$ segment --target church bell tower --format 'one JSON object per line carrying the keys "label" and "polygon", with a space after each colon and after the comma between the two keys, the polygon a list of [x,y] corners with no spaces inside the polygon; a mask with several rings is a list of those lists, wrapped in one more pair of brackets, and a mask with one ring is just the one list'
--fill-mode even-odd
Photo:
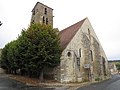
{"label": "church bell tower", "polygon": [[41,23],[42,25],[42,23],[46,25],[51,25],[53,28],[53,9],[39,2],[37,2],[32,11],[31,24],[34,23]]}

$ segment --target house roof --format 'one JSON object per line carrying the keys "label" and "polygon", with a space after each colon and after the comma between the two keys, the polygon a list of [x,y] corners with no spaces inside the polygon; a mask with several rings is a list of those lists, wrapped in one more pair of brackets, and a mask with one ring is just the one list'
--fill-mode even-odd
{"label": "house roof", "polygon": [[79,30],[86,19],[86,18],[70,26],[59,32],[60,41],[60,45],[63,50],[64,50],[69,43],[75,35],[77,32]]}
{"label": "house roof", "polygon": [[38,4],[40,4],[47,7],[47,8],[48,8],[52,9],[53,10],[51,7],[48,7],[49,6],[42,4],[44,3],[37,2],[33,9],[32,8],[32,13],[34,9]]}

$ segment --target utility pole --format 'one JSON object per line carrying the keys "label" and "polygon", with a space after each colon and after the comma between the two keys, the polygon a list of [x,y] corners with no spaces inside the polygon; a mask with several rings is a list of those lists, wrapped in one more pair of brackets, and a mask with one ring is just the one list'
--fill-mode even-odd
{"label": "utility pole", "polygon": [[2,24],[0,20],[0,27],[3,23]]}

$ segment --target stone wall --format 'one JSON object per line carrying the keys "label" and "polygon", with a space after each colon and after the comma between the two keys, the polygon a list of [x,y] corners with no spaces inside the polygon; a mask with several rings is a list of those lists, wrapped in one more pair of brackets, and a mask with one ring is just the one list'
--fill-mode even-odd
{"label": "stone wall", "polygon": [[83,54],[82,52],[83,56],[83,61],[84,59],[82,66],[81,64],[82,68],[82,71],[83,69],[84,73],[82,77],[83,77],[83,80],[86,80],[84,81],[89,80],[89,75],[91,74],[90,69],[91,68],[84,68],[84,65],[90,65],[91,61],[90,54],[90,47],[91,43],[90,40],[85,33],[82,33],[82,41],[81,39],[82,43],[82,48]]}
{"label": "stone wall", "polygon": [[[38,23],[43,23],[43,16],[45,20],[45,24],[46,22],[46,18],[48,18],[48,24],[52,26],[53,26],[53,9],[43,4],[39,3],[34,7],[34,9],[32,11],[31,23],[35,23],[33,22]],[[46,7],[47,14],[45,14],[45,9]]]}
{"label": "stone wall", "polygon": [[[78,31],[74,37],[70,42],[67,47],[66,47],[62,53],[61,60],[61,82],[78,82],[91,80],[95,80],[95,78],[99,76],[103,76],[103,66],[101,57],[104,57],[105,59],[105,69],[107,73],[107,59],[103,49],[90,23],[88,19],[83,23],[83,24],[81,28]],[[78,61],[79,63],[80,61],[80,67],[79,65]],[[80,52],[79,54],[79,50],[81,50]]]}
{"label": "stone wall", "polygon": [[53,67],[49,68],[51,67],[47,68],[49,67],[44,68],[44,75],[45,79],[53,80],[60,81],[60,66],[56,66],[56,67],[51,68]]}
{"label": "stone wall", "polygon": [[94,76],[97,77],[101,75],[100,63],[101,57],[100,53],[100,49],[98,41],[93,37],[92,39],[93,41],[93,45],[92,43],[93,47],[93,66],[94,68],[93,67]]}

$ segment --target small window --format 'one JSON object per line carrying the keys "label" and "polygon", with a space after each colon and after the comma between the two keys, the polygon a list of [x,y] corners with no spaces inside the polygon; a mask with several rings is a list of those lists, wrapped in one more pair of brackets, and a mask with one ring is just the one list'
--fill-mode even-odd
{"label": "small window", "polygon": [[46,18],[46,23],[48,26],[48,18]]}
{"label": "small window", "polygon": [[45,8],[45,13],[43,13],[47,15],[47,8]]}
{"label": "small window", "polygon": [[68,52],[67,55],[69,58],[71,56],[71,52]]}
{"label": "small window", "polygon": [[45,23],[45,17],[43,15],[43,23]]}
{"label": "small window", "polygon": [[77,65],[80,72],[80,58],[77,58]]}
{"label": "small window", "polygon": [[35,15],[35,10],[33,10],[33,15]]}
{"label": "small window", "polygon": [[91,34],[89,29],[88,27],[88,32],[89,38],[91,38]]}
{"label": "small window", "polygon": [[81,47],[79,50],[79,57],[81,57]]}
{"label": "small window", "polygon": [[34,24],[34,20],[32,20],[32,24]]}
{"label": "small window", "polygon": [[92,61],[93,61],[93,57],[92,50],[90,50],[91,60]]}
{"label": "small window", "polygon": [[90,29],[88,27],[88,33],[90,36]]}

